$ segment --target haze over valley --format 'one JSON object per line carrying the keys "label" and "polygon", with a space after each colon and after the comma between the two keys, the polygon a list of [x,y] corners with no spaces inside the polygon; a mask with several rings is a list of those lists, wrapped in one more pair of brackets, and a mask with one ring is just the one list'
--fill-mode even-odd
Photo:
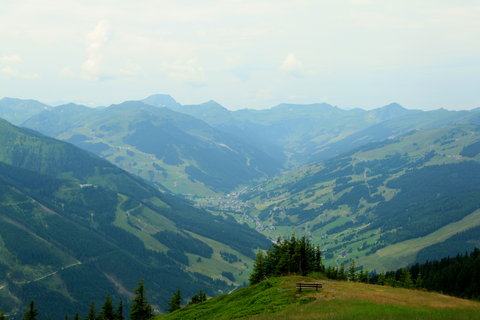
{"label": "haze over valley", "polygon": [[305,1],[130,1],[5,1],[0,4],[0,199],[0,320],[84,319],[91,320],[232,319],[354,319],[472,319],[480,312],[480,208],[480,43],[479,4],[474,1],[383,2],[375,0]]}

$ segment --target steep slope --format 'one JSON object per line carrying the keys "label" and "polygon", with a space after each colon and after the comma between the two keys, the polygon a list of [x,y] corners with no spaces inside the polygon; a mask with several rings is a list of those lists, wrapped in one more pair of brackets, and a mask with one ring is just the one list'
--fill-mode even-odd
{"label": "steep slope", "polygon": [[101,110],[96,110],[74,105],[68,105],[44,112],[29,119],[23,125],[60,139],[70,142],[80,147],[100,155],[126,170],[167,188],[176,193],[202,195],[210,195],[231,190],[238,185],[247,183],[254,179],[270,176],[277,172],[281,164],[262,152],[231,136],[212,128],[201,120],[164,108],[153,107],[139,102],[126,102],[119,105],[114,105]]}
{"label": "steep slope", "polygon": [[[309,235],[326,250],[326,258],[329,263],[346,262],[350,259],[359,259],[359,263],[378,270],[394,269],[415,261],[420,251],[449,240],[456,235],[480,225],[480,147],[480,127],[466,125],[422,131],[415,131],[401,137],[367,145],[356,150],[321,163],[299,169],[245,192],[241,197],[252,208],[246,216],[235,215],[239,221],[246,221],[271,237],[292,233]],[[449,242],[449,254],[463,252],[472,246],[466,243],[480,243],[479,233],[470,232],[453,242]]]}
{"label": "steep slope", "polygon": [[151,301],[157,306],[164,306],[170,292],[178,288],[192,293],[202,288],[211,294],[217,294],[243,283],[247,275],[245,271],[251,262],[256,247],[267,247],[270,243],[264,237],[247,227],[194,208],[184,201],[167,194],[161,193],[151,186],[102,159],[83,151],[72,145],[49,138],[29,130],[17,128],[0,119],[0,275],[0,309],[14,315],[33,298],[45,317],[60,318],[67,312],[86,312],[89,302],[96,301],[99,305],[107,293],[116,299],[123,295],[126,300],[139,279],[144,278],[149,288]]}
{"label": "steep slope", "polygon": [[241,289],[231,294],[213,298],[197,305],[188,306],[170,314],[159,316],[155,319],[180,319],[184,320],[195,319],[334,319],[441,319],[477,319],[480,308],[480,302],[466,300],[428,292],[349,282],[322,280],[323,289],[318,292],[313,291],[295,292],[295,282],[319,281],[316,279],[301,277],[284,277],[266,280],[256,285]]}

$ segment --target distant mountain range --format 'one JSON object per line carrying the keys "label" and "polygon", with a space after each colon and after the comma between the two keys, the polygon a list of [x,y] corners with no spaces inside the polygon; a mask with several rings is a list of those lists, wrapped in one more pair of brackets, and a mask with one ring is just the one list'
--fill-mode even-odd
{"label": "distant mountain range", "polygon": [[168,95],[153,95],[141,101],[130,101],[102,108],[91,108],[73,104],[51,107],[32,100],[0,99],[0,114],[17,124],[74,144],[103,158],[131,173],[144,178],[159,190],[180,194],[220,216],[234,218],[273,238],[293,234],[307,234],[324,247],[328,263],[337,264],[353,259],[372,268],[393,269],[411,262],[439,255],[454,254],[479,245],[476,226],[480,225],[477,181],[480,110],[462,111],[435,110],[431,111],[409,110],[395,103],[373,110],[354,109],[346,110],[324,103],[305,105],[282,104],[265,110],[228,110],[213,100],[199,105],[182,105]]}
{"label": "distant mountain range", "polygon": [[187,202],[156,188],[108,162],[70,144],[47,137],[28,129],[15,127],[4,120],[0,121],[0,310],[9,313],[12,318],[18,318],[30,300],[35,300],[44,317],[63,318],[66,312],[86,312],[90,302],[95,301],[99,307],[108,293],[115,299],[122,297],[128,303],[131,291],[140,279],[145,278],[151,303],[163,310],[171,293],[180,288],[187,297],[202,289],[210,295],[226,292],[240,285],[247,279],[255,248],[267,248],[270,243],[264,236],[246,226],[193,207]]}
{"label": "distant mountain range", "polygon": [[244,142],[240,139],[216,129],[199,119],[161,107],[156,107],[137,101],[131,101],[101,109],[94,109],[72,104],[45,110],[23,122],[22,125],[39,131],[47,135],[67,141],[103,157],[115,164],[160,186],[164,186],[173,192],[194,195],[213,195],[219,192],[227,192],[238,186],[259,178],[272,176],[280,171],[281,163],[264,152]]}
{"label": "distant mountain range", "polygon": [[72,104],[55,107],[50,107],[36,101],[7,98],[0,100],[0,115],[15,124],[34,129],[52,137],[67,141],[96,154],[108,160],[124,169],[175,193],[191,196],[213,196],[229,192],[241,185],[249,184],[258,179],[272,177],[281,171],[298,167],[316,161],[325,160],[366,144],[401,135],[415,129],[432,129],[464,123],[480,123],[478,111],[457,111],[438,110],[430,111],[408,110],[395,103],[369,111],[358,109],[346,110],[324,103],[305,105],[282,104],[267,110],[245,110],[230,111],[213,101],[197,105],[181,105],[168,95],[153,95],[141,101],[131,101],[105,108],[93,108]]}

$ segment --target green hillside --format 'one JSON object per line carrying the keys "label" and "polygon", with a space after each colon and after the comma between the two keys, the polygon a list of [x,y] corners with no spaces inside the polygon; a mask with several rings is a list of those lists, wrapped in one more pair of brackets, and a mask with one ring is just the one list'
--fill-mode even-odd
{"label": "green hillside", "polygon": [[[272,278],[255,285],[244,288],[230,294],[213,298],[199,304],[183,308],[170,314],[158,316],[157,320],[178,319],[186,320],[191,319],[328,319],[435,319],[480,319],[480,303],[476,301],[466,300],[429,292],[342,281],[321,280],[304,277],[292,276],[293,277]],[[295,288],[295,282],[321,282],[324,288],[319,291],[308,290],[298,293]]]}
{"label": "green hillside", "polygon": [[244,184],[256,179],[274,175],[282,164],[258,149],[254,148],[240,140],[213,128],[201,120],[161,107],[153,107],[140,102],[126,102],[101,109],[93,109],[75,105],[67,105],[43,112],[29,119],[23,125],[53,137],[70,142],[102,157],[124,169],[156,184],[165,187],[175,193],[194,195],[210,196],[231,190],[240,184]]}
{"label": "green hillside", "polygon": [[437,257],[435,247],[444,242],[455,243],[455,249],[450,245],[448,254],[456,254],[480,243],[479,233],[471,232],[453,242],[450,238],[480,225],[480,191],[478,183],[480,179],[480,131],[479,127],[467,125],[422,131],[414,131],[401,137],[365,146],[327,161],[293,171],[253,188],[247,189],[238,197],[251,207],[248,216],[233,214],[239,221],[244,221],[273,238],[287,234],[308,235],[326,251],[326,262],[332,265],[355,259],[370,269],[384,270],[398,268],[414,262],[421,251],[422,259]]}
{"label": "green hillside", "polygon": [[29,130],[17,128],[0,119],[0,309],[15,318],[26,304],[33,299],[46,317],[61,318],[68,312],[86,312],[91,301],[102,302],[108,293],[115,299],[122,297],[127,301],[138,280],[144,278],[148,284],[151,302],[161,311],[170,292],[178,287],[191,295],[202,287],[210,296],[229,291],[245,282],[254,253],[252,249],[268,247],[270,241],[250,228],[194,208],[190,204],[167,193],[160,193],[157,189],[106,161],[69,144],[55,140]]}

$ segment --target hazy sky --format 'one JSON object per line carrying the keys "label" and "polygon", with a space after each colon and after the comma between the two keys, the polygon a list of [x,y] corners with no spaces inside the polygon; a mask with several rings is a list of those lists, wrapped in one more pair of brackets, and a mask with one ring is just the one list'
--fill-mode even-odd
{"label": "hazy sky", "polygon": [[93,105],[117,103],[129,99],[140,99],[154,93],[169,93],[181,103],[198,103],[213,99],[231,109],[269,107],[282,102],[297,103],[327,102],[342,107],[377,107],[395,101],[409,108],[431,109],[441,107],[456,109],[480,107],[480,1],[406,0],[288,0],[223,0],[219,1],[107,0],[0,0],[0,96],[38,99],[50,103],[71,101]]}

